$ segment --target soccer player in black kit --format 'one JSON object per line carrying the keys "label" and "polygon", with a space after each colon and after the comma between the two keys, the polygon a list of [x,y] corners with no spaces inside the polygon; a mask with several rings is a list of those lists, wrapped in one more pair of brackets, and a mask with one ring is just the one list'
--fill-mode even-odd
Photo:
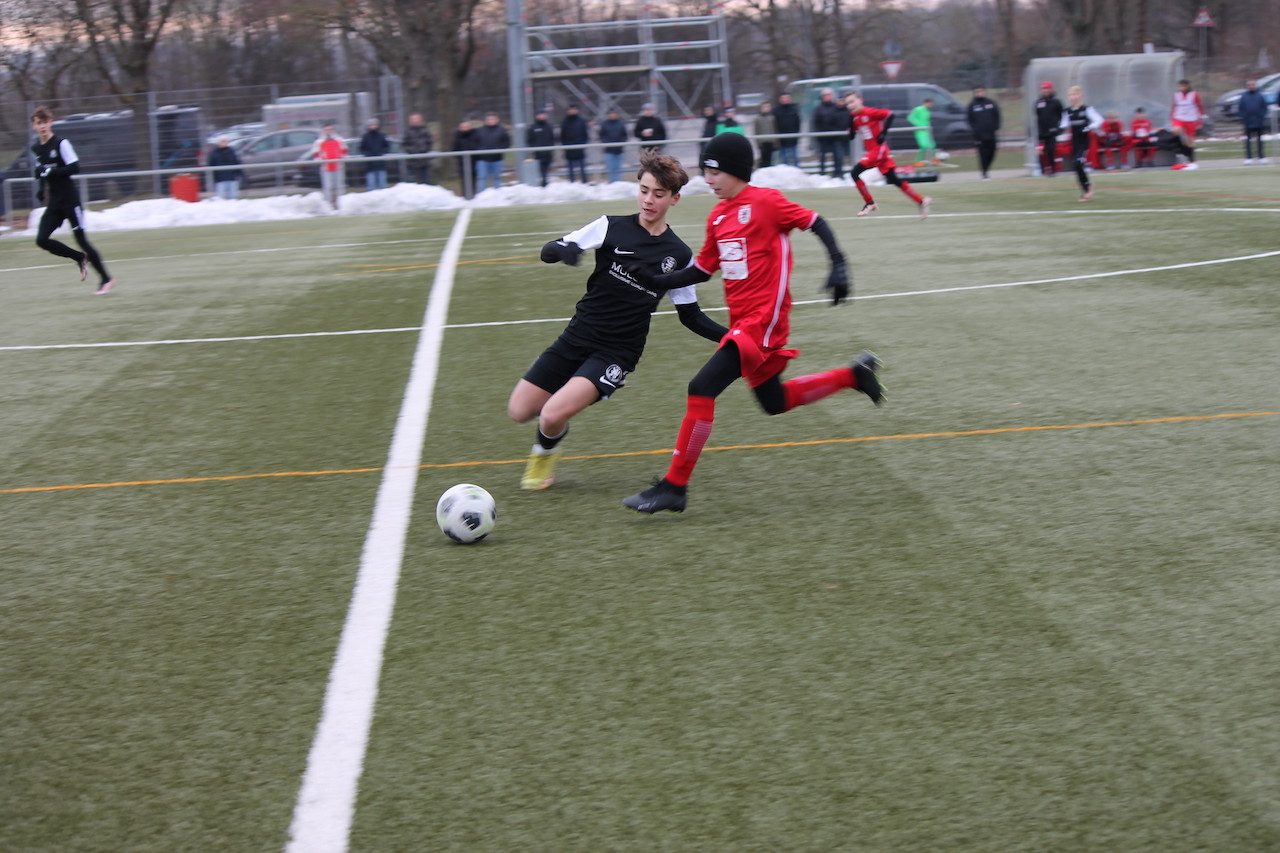
{"label": "soccer player in black kit", "polygon": [[1088,175],[1087,160],[1091,136],[1103,123],[1103,118],[1094,108],[1083,103],[1083,94],[1080,86],[1072,86],[1068,92],[1069,106],[1064,110],[1060,125],[1065,130],[1069,130],[1071,134],[1073,166],[1081,189],[1080,202],[1088,202],[1093,197],[1093,185]]}
{"label": "soccer player in black kit", "polygon": [[[56,136],[52,130],[53,116],[48,107],[40,106],[33,113],[31,122],[39,140],[31,149],[35,158],[34,176],[41,182],[40,194],[46,206],[39,224],[36,245],[50,253],[73,260],[78,265],[81,282],[87,278],[88,266],[92,266],[100,277],[100,282],[94,293],[100,295],[110,292],[116,282],[108,273],[100,255],[84,234],[84,217],[78,190],[72,176],[80,171],[79,159],[70,141]],[[83,251],[77,251],[50,236],[64,221],[69,222],[74,237]]]}
{"label": "soccer player in black kit", "polygon": [[702,337],[718,342],[729,330],[706,316],[699,306],[694,285],[663,291],[640,283],[626,268],[650,268],[655,275],[683,269],[692,261],[692,251],[666,223],[667,211],[678,201],[689,176],[677,160],[669,155],[645,154],[637,176],[639,213],[624,216],[603,216],[560,239],[546,243],[541,252],[541,261],[576,266],[585,250],[594,250],[595,266],[588,279],[587,291],[576,304],[575,313],[560,336],[541,354],[512,390],[507,415],[520,424],[538,418],[537,435],[520,485],[524,490],[540,490],[552,486],[562,439],[567,435],[571,418],[599,400],[607,399],[625,384],[626,375],[634,371],[646,344],[651,317],[665,291],[684,325]]}

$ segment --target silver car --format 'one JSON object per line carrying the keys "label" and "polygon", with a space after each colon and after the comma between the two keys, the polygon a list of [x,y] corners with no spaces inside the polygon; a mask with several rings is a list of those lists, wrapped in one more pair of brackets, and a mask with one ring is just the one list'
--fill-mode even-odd
{"label": "silver car", "polygon": [[292,128],[267,133],[244,143],[239,150],[245,185],[282,184],[296,182],[298,177],[297,162],[306,158],[316,140],[323,134],[319,128]]}

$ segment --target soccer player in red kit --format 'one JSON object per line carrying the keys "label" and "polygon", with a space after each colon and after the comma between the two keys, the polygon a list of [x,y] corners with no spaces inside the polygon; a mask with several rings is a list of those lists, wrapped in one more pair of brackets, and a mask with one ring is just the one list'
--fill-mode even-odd
{"label": "soccer player in red kit", "polygon": [[791,299],[789,287],[793,258],[789,234],[793,229],[810,230],[825,244],[832,265],[826,284],[836,305],[848,297],[850,287],[846,264],[829,224],[817,213],[792,202],[776,190],[749,185],[754,156],[750,141],[741,134],[726,132],[713,137],[704,150],[701,161],[707,183],[720,200],[710,213],[704,245],[691,266],[662,276],[645,269],[633,273],[659,291],[707,281],[717,269],[723,276],[730,328],[715,353],[689,383],[686,409],[668,472],[650,488],[622,500],[625,507],[644,513],[685,510],[688,482],[713,426],[716,397],[740,377],[745,378],[766,413],[774,416],[846,389],[858,389],[878,405],[884,394],[876,373],[879,363],[874,353],[862,352],[851,365],[781,382],[780,375],[798,350],[787,348]]}
{"label": "soccer player in red kit", "polygon": [[1130,135],[1135,154],[1135,167],[1140,168],[1147,166],[1154,167],[1154,161],[1156,148],[1154,143],[1152,121],[1146,116],[1143,107],[1137,107],[1133,118],[1130,124]]}
{"label": "soccer player in red kit", "polygon": [[862,173],[872,168],[879,169],[889,184],[896,186],[919,206],[921,219],[928,215],[931,199],[920,195],[896,174],[896,165],[886,138],[894,120],[893,111],[866,106],[859,93],[850,93],[847,101],[851,116],[849,138],[861,138],[865,153],[851,172],[854,182],[864,201],[864,205],[857,215],[865,216],[879,208],[861,177]]}

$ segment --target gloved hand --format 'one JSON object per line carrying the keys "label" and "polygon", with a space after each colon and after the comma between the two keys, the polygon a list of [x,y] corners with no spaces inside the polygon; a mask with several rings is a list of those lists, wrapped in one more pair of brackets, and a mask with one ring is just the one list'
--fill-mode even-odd
{"label": "gloved hand", "polygon": [[572,266],[577,266],[583,250],[575,243],[566,243],[559,241],[551,241],[543,246],[540,257],[543,262],[548,263],[560,262]]}
{"label": "gloved hand", "polygon": [[624,270],[634,281],[643,286],[648,287],[652,287],[655,281],[656,276],[652,273],[652,267],[636,263],[622,265]]}
{"label": "gloved hand", "polygon": [[51,165],[45,165],[40,169],[39,176],[42,179],[47,178],[52,172],[54,167]]}
{"label": "gloved hand", "polygon": [[887,131],[882,130],[876,137],[876,142],[879,144],[884,144],[886,140],[887,136]]}
{"label": "gloved hand", "polygon": [[850,294],[851,286],[846,263],[843,258],[834,259],[823,290],[831,291],[832,299],[832,305],[840,305]]}

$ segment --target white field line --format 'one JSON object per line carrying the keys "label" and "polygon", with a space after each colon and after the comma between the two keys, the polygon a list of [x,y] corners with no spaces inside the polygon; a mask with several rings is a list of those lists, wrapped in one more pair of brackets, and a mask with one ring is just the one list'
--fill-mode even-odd
{"label": "white field line", "polygon": [[[936,295],[940,294],[1053,284],[1061,284],[1132,275],[1140,275],[1199,267],[1257,260],[1280,255],[1278,250],[1255,254],[1175,264],[1060,277],[942,288],[853,296],[854,301]],[[63,344],[0,346],[0,352],[158,346],[162,345],[243,342],[281,339],[399,333],[419,331],[419,327],[395,327],[389,328],[248,336]],[[568,317],[559,317],[452,324],[442,327],[452,329],[568,322]],[[811,300],[795,300],[794,305],[822,304],[829,300],[823,298]],[[703,309],[709,312],[725,310],[722,306]],[[673,311],[662,311],[657,314],[673,314]]]}
{"label": "white field line", "polygon": [[375,703],[386,637],[391,620],[430,407],[438,370],[440,351],[459,253],[469,224],[470,209],[461,210],[442,255],[431,290],[414,359],[362,553],[357,579],[328,683],[320,722],[311,748],[294,811],[286,850],[292,853],[346,853]]}

